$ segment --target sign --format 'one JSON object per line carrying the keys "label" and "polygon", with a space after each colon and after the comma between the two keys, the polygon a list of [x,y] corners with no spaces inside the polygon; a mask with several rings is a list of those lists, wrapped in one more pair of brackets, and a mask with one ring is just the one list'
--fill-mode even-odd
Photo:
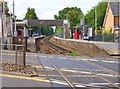
{"label": "sign", "polygon": [[63,26],[63,20],[36,20],[30,19],[32,20],[28,20],[27,23],[28,26]]}
{"label": "sign", "polygon": [[91,37],[92,37],[92,28],[88,28],[88,36]]}
{"label": "sign", "polygon": [[85,19],[80,19],[80,25],[85,25],[84,20]]}

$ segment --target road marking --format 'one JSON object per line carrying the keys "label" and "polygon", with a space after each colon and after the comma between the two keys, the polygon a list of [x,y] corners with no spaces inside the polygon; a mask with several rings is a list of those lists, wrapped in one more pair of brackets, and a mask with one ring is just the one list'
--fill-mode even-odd
{"label": "road marking", "polygon": [[0,74],[1,77],[5,77],[14,78],[20,79],[29,80],[41,82],[49,82],[51,81],[44,79],[46,78],[38,78],[34,77],[36,78],[22,76],[18,76],[5,74]]}
{"label": "road marking", "polygon": [[41,66],[34,66],[32,67],[39,68],[44,68]]}

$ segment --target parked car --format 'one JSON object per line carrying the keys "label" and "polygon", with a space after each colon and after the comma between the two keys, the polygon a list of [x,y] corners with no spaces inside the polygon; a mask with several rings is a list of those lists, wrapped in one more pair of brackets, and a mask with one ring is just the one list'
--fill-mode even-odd
{"label": "parked car", "polygon": [[38,34],[33,34],[32,37],[36,37],[40,35]]}

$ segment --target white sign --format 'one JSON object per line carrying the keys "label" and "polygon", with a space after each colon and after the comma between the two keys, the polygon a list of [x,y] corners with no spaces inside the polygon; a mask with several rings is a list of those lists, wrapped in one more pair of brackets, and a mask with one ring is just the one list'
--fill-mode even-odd
{"label": "white sign", "polygon": [[68,20],[64,20],[63,22],[64,24],[68,24],[69,23]]}
{"label": "white sign", "polygon": [[80,19],[80,25],[85,25],[84,20],[85,19]]}
{"label": "white sign", "polygon": [[92,28],[89,28],[88,31],[88,36],[91,37],[92,37]]}

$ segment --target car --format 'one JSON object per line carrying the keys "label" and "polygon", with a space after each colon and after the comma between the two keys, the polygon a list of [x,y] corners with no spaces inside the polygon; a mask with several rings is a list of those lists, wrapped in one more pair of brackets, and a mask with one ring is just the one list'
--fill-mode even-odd
{"label": "car", "polygon": [[32,37],[36,37],[40,35],[38,34],[33,34]]}

